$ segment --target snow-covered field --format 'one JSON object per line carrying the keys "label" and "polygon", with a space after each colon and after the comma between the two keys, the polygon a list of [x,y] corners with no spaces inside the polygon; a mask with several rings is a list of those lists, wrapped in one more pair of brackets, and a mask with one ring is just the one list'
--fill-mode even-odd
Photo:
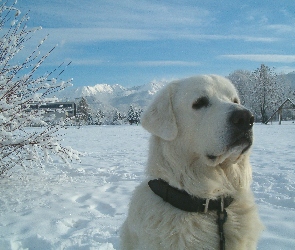
{"label": "snow-covered field", "polygon": [[[65,140],[64,145],[70,145],[86,155],[81,157],[82,163],[73,163],[71,168],[56,163],[54,167],[47,167],[43,170],[29,170],[23,175],[27,178],[20,178],[20,174],[0,181],[0,249],[6,250],[35,249],[39,250],[60,249],[97,249],[104,250],[119,249],[119,229],[126,216],[129,199],[134,188],[144,177],[144,171],[147,155],[149,134],[139,126],[89,126],[78,129],[72,127],[63,131]],[[254,125],[255,140],[251,160],[253,167],[253,188],[261,217],[266,227],[261,239],[258,249],[276,250],[281,249],[295,249],[295,130],[295,124],[290,123],[286,125]]]}

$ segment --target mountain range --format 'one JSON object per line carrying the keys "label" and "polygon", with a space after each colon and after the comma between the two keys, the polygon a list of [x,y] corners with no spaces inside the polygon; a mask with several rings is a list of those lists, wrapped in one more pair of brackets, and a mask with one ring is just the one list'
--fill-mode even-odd
{"label": "mountain range", "polygon": [[[164,86],[169,82],[162,80],[164,81],[153,81],[147,84],[133,87],[129,88],[126,88],[118,84],[113,85],[105,84],[98,84],[94,86],[69,87],[58,93],[56,93],[56,97],[61,101],[73,101],[77,102],[82,97],[86,98],[88,104],[93,110],[97,110],[110,111],[116,109],[120,111],[126,113],[131,105],[143,109],[150,103],[156,93]],[[292,90],[295,90],[295,71],[285,75],[290,82]]]}
{"label": "mountain range", "polygon": [[84,97],[89,105],[94,111],[100,109],[104,111],[107,111],[116,109],[122,112],[127,112],[131,104],[136,107],[144,109],[150,102],[153,98],[154,94],[156,93],[164,86],[169,82],[165,81],[153,81],[149,83],[144,85],[128,88],[126,88],[118,84],[113,85],[105,84],[98,84],[94,86],[84,86],[76,88],[73,86],[69,87],[54,95],[61,101],[73,101],[77,102],[81,97]]}

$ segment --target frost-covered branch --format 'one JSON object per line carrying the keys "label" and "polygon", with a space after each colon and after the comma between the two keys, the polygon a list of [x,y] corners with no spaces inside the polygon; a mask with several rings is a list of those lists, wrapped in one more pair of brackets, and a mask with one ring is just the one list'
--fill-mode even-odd
{"label": "frost-covered branch", "polygon": [[[40,27],[28,29],[27,24],[29,18],[28,13],[21,17],[21,12],[15,7],[16,1],[9,6],[6,1],[0,7],[0,155],[1,159],[0,166],[0,176],[7,174],[14,168],[21,167],[25,168],[39,166],[50,159],[50,155],[56,155],[67,163],[72,159],[78,159],[78,152],[68,147],[63,147],[60,143],[58,132],[63,126],[62,122],[54,126],[48,124],[43,121],[43,112],[38,110],[30,110],[29,108],[31,103],[42,104],[47,96],[66,87],[71,85],[72,79],[65,81],[56,80],[64,70],[61,65],[56,69],[39,77],[34,77],[42,64],[55,48],[52,48],[49,52],[44,55],[40,55],[40,47],[44,42],[48,36],[41,40],[34,50],[20,63],[14,58],[24,49],[25,45],[29,41],[31,37]],[[34,130],[28,129],[25,127],[36,124],[43,127]]]}

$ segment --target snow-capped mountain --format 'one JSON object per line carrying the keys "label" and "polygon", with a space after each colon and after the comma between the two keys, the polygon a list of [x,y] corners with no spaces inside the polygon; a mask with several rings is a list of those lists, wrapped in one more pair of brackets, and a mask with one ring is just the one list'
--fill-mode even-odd
{"label": "snow-capped mountain", "polygon": [[113,85],[105,84],[98,84],[94,86],[71,87],[65,89],[59,93],[56,93],[56,97],[63,101],[78,101],[81,97],[85,97],[87,101],[91,108],[96,109],[103,109],[105,110],[118,109],[119,111],[126,112],[131,104],[144,109],[148,105],[153,97],[161,88],[167,84],[167,81],[153,81],[147,84],[130,88],[126,88],[118,84]]}
{"label": "snow-capped mountain", "polygon": [[[89,105],[94,111],[98,109],[107,111],[117,109],[122,112],[127,112],[131,104],[139,108],[145,109],[151,101],[156,93],[164,86],[169,82],[164,80],[162,81],[153,81],[144,85],[141,85],[129,88],[126,88],[118,84],[113,85],[105,84],[99,84],[92,86],[73,87],[69,87],[59,93],[55,93],[57,98],[62,101],[73,101],[77,102],[81,97],[85,97]],[[291,86],[294,91],[295,87],[295,71],[285,75],[290,82]]]}
{"label": "snow-capped mountain", "polygon": [[74,99],[82,97],[95,96],[101,97],[119,95],[127,90],[122,86],[117,84],[115,85],[102,84],[98,84],[94,86],[84,86],[76,88],[74,87],[76,86],[69,87],[65,89],[57,95],[59,98],[66,99]]}

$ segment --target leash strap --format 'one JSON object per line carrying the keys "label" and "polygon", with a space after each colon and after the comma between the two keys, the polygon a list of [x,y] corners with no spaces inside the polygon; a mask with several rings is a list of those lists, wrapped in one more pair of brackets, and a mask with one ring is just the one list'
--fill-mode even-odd
{"label": "leash strap", "polygon": [[225,250],[225,239],[224,230],[223,226],[227,219],[227,213],[223,206],[223,201],[222,200],[221,205],[220,209],[217,212],[218,217],[217,221],[219,233],[220,243],[220,250]]}

